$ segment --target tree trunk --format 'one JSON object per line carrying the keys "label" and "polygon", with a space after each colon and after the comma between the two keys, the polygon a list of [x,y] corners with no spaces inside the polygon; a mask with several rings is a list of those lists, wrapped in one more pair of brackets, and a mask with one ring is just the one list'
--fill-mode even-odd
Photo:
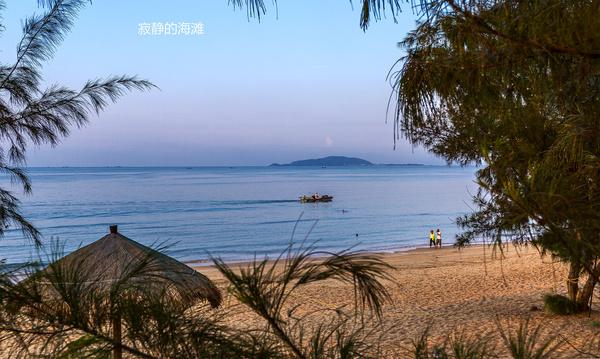
{"label": "tree trunk", "polygon": [[585,285],[581,289],[578,294],[577,299],[577,304],[578,310],[583,311],[589,309],[589,303],[593,293],[596,282],[591,274],[587,279]]}
{"label": "tree trunk", "polygon": [[579,292],[577,296],[577,303],[579,310],[588,310],[591,297],[592,297],[596,283],[596,279],[600,274],[600,265],[597,264],[592,266],[593,275],[588,273],[588,277],[584,285]]}
{"label": "tree trunk", "polygon": [[574,260],[570,262],[570,268],[568,276],[567,283],[568,296],[571,301],[576,302],[578,298],[579,281],[579,277],[581,270],[581,265],[579,261]]}

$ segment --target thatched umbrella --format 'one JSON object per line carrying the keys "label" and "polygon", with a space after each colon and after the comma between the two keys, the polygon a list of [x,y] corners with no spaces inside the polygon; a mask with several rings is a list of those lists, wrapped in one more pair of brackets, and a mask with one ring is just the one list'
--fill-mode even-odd
{"label": "thatched umbrella", "polygon": [[[110,291],[114,286],[116,281],[121,281],[126,278],[126,285],[130,288],[137,288],[142,296],[149,293],[154,293],[167,295],[172,299],[185,306],[190,306],[201,300],[207,300],[213,308],[219,306],[222,298],[219,290],[208,278],[186,265],[166,255],[132,240],[118,233],[117,226],[113,224],[110,228],[110,233],[98,240],[71,253],[48,266],[43,272],[56,272],[68,268],[77,272],[85,272],[85,278],[91,278],[96,289]],[[113,313],[114,358],[121,358],[121,318],[119,313]]]}

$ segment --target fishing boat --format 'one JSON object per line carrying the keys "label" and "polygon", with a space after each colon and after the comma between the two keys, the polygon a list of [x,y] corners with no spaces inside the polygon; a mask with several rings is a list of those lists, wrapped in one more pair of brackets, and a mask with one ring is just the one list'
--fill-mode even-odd
{"label": "fishing boat", "polygon": [[318,196],[318,197],[306,195],[304,195],[300,197],[300,202],[303,203],[307,203],[326,202],[330,202],[333,200],[333,196],[325,195]]}

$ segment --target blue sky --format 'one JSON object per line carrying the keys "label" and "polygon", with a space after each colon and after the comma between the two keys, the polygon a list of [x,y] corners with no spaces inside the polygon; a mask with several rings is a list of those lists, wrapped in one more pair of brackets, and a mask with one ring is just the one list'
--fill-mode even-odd
{"label": "blue sky", "polygon": [[[353,9],[347,0],[279,0],[277,14],[273,5],[261,22],[247,19],[245,11],[232,9],[227,0],[96,0],[80,14],[75,26],[44,71],[48,84],[58,82],[77,88],[90,78],[127,73],[151,79],[161,90],[128,95],[92,121],[89,126],[76,130],[55,149],[44,146],[30,151],[29,164],[33,166],[178,165],[259,165],[327,155],[351,155],[382,163],[420,162],[437,164],[442,162],[402,140],[393,151],[393,130],[391,122],[385,123],[386,105],[391,89],[386,76],[392,65],[404,54],[396,45],[414,25],[416,18],[408,5],[396,24],[389,18],[373,24],[365,33],[358,27],[359,9]],[[36,0],[8,0],[3,18],[7,28],[1,39],[0,61],[13,62],[22,19],[36,9]],[[200,36],[138,36],[138,24],[152,22],[203,22],[206,34]]]}

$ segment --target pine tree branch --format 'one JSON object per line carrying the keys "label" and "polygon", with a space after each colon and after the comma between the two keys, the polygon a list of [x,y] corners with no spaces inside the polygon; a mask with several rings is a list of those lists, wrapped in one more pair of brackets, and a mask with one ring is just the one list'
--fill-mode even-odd
{"label": "pine tree branch", "polygon": [[523,47],[529,47],[544,51],[549,53],[564,54],[584,57],[592,59],[596,59],[600,58],[600,52],[594,52],[582,51],[576,48],[568,47],[563,47],[551,44],[543,43],[530,38],[519,38],[505,33],[495,28],[487,22],[481,17],[461,7],[453,0],[446,0],[453,10],[468,19],[485,32],[507,40]]}

